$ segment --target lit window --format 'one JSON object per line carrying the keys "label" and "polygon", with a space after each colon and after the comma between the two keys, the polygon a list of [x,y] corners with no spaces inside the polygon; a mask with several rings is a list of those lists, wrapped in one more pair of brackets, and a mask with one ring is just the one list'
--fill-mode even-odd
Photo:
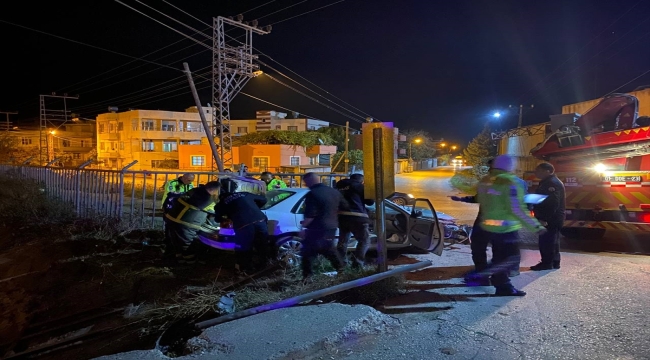
{"label": "lit window", "polygon": [[104,124],[99,124],[99,133],[104,133]]}
{"label": "lit window", "polygon": [[173,152],[177,151],[177,142],[175,141],[164,141],[163,144],[163,152]]}
{"label": "lit window", "polygon": [[70,141],[68,140],[62,140],[62,146],[65,147],[70,147]]}
{"label": "lit window", "polygon": [[205,156],[201,155],[199,156],[191,156],[191,166],[197,166],[195,167],[201,166],[205,166]]}
{"label": "lit window", "polygon": [[152,140],[143,140],[142,143],[142,150],[145,151],[154,151],[154,144]]}
{"label": "lit window", "polygon": [[118,125],[117,131],[123,131],[124,127],[124,123],[123,122],[119,122]]}
{"label": "lit window", "polygon": [[293,166],[300,166],[300,157],[298,156],[291,156],[290,159],[290,165]]}
{"label": "lit window", "polygon": [[32,144],[32,140],[31,138],[27,138],[23,137],[21,140],[22,145],[30,145]]}

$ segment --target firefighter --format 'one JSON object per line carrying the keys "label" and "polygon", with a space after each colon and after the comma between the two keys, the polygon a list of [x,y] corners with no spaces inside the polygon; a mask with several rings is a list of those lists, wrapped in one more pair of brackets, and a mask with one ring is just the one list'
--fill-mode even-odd
{"label": "firefighter", "polygon": [[[175,201],[171,208],[165,215],[171,238],[172,252],[174,252],[177,260],[181,263],[193,263],[196,261],[197,253],[201,245],[198,239],[197,233],[206,221],[210,213],[204,209],[214,203],[219,193],[220,185],[219,181],[212,181],[191,190],[180,197]],[[199,259],[202,263],[204,259]]]}
{"label": "firefighter", "polygon": [[[260,209],[267,201],[266,196],[258,195],[247,192],[236,192],[238,185],[234,180],[228,179],[221,180],[222,188],[218,203],[214,209],[217,222],[226,217],[232,221],[235,233],[236,253],[236,269],[244,273],[255,271],[261,266],[265,265],[270,256],[267,221],[266,215]],[[254,264],[253,259],[254,250],[261,259],[258,264]]]}
{"label": "firefighter", "polygon": [[336,187],[342,194],[344,198],[347,202],[347,206],[338,212],[339,230],[339,241],[337,247],[339,254],[342,259],[346,259],[348,243],[352,234],[358,242],[353,257],[353,267],[358,267],[363,265],[365,261],[365,257],[368,250],[370,233],[369,228],[370,219],[366,207],[374,204],[374,200],[366,200],[364,196],[364,175],[356,173],[351,175],[349,179],[344,179],[337,182]]}
{"label": "firefighter", "polygon": [[492,284],[496,289],[495,296],[525,296],[525,292],[517,289],[510,283],[509,274],[514,265],[520,263],[519,238],[518,232],[522,226],[540,234],[546,230],[528,211],[523,199],[524,195],[524,188],[521,183],[513,173],[513,159],[505,154],[494,158],[492,172],[479,182],[477,197],[482,212],[479,226],[488,240],[492,245],[493,257],[490,265],[481,271],[476,272],[468,277],[468,285],[481,285],[480,280],[490,278]]}
{"label": "firefighter", "polygon": [[308,186],[310,190],[305,197],[305,205],[303,227],[300,235],[303,240],[301,252],[302,260],[302,272],[304,280],[308,280],[313,273],[312,265],[314,260],[319,254],[326,257],[337,271],[341,271],[345,266],[337,250],[335,239],[338,226],[338,210],[347,206],[342,194],[334,188],[325,185],[320,182],[319,176],[311,172],[303,175],[303,182]]}
{"label": "firefighter", "polygon": [[533,209],[535,217],[546,227],[548,231],[540,236],[538,241],[541,260],[537,265],[531,266],[531,270],[536,271],[556,269],[560,269],[560,231],[563,225],[565,218],[565,188],[563,183],[555,174],[555,170],[552,164],[548,163],[540,163],[535,170],[535,174],[540,180],[536,193],[549,196],[539,204],[535,205]]}
{"label": "firefighter", "polygon": [[285,188],[287,187],[285,183],[281,180],[276,178],[272,175],[272,173],[266,171],[261,173],[260,179],[265,182],[267,188],[266,190],[268,191]]}

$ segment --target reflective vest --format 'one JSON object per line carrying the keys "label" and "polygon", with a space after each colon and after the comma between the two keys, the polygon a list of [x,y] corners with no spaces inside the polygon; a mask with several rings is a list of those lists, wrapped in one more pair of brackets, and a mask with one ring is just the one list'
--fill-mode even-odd
{"label": "reflective vest", "polygon": [[[164,193],[162,199],[162,207],[164,211],[168,210],[172,207],[174,200],[178,198],[181,195],[194,188],[192,183],[186,185],[181,182],[180,178],[168,181],[164,186]],[[168,199],[170,193],[174,194]]]}
{"label": "reflective vest", "polygon": [[201,229],[201,227],[206,221],[209,213],[204,209],[214,205],[214,199],[204,188],[199,187],[178,198],[177,199],[170,210],[165,215],[167,220],[196,229]]}
{"label": "reflective vest", "polygon": [[480,224],[481,228],[487,231],[495,233],[504,233],[516,231],[524,227],[535,232],[541,225],[538,221],[531,216],[527,206],[524,202],[525,191],[522,184],[515,175],[507,172],[495,169],[488,175],[479,181],[477,199],[481,208]]}
{"label": "reflective vest", "polygon": [[277,189],[287,188],[287,186],[284,181],[283,181],[279,179],[272,179],[267,185],[267,191],[269,191]]}

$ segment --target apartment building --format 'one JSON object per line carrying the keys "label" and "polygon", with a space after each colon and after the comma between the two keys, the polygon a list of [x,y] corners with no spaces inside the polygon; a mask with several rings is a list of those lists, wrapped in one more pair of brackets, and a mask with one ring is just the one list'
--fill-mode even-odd
{"label": "apartment building", "polygon": [[[132,162],[138,160],[132,169],[137,170],[179,169],[179,154],[178,150],[180,145],[200,145],[202,138],[206,137],[200,117],[195,107],[190,107],[184,112],[180,112],[156,110],[132,110],[121,112],[111,112],[98,115],[96,119],[97,133],[97,158],[101,168],[120,169]],[[204,109],[206,116],[211,117],[210,109]]]}
{"label": "apartment building", "polygon": [[300,118],[298,113],[294,113],[292,118],[287,118],[288,114],[275,111],[256,111],[256,119],[230,120],[230,130],[234,136],[239,136],[254,132],[274,130],[295,131],[300,131],[317,130],[323,127],[329,127],[329,122],[320,120],[305,118]]}
{"label": "apartment building", "polygon": [[[59,126],[48,129],[43,134],[47,141],[47,148],[42,152],[48,154],[47,158],[43,159],[44,163],[53,160],[58,159],[57,164],[66,167],[76,167],[91,159],[95,155],[93,150],[96,146],[96,127],[94,121],[74,120],[65,123]],[[9,133],[16,138],[17,146],[29,154],[34,156],[34,163],[39,162],[41,132],[37,127],[15,128]]]}

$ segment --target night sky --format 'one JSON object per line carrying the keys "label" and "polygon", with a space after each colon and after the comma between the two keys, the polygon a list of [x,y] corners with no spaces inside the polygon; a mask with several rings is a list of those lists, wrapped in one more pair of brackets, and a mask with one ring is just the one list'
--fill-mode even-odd
{"label": "night sky", "polygon": [[[561,105],[602,96],[620,87],[619,91],[631,91],[650,82],[650,73],[633,80],[650,69],[650,1],[453,1],[413,0],[298,0],[254,1],[234,0],[190,1],[168,0],[172,4],[210,24],[213,16],[234,16],[244,11],[245,20],[259,19],[260,25],[275,24],[270,35],[254,36],[254,47],[357,109],[331,97],[332,103],[294,84],[296,88],[337,109],[338,103],[358,114],[352,120],[285,87],[264,76],[252,79],[243,92],[310,116],[343,125],[348,119],[355,128],[367,113],[380,120],[394,122],[400,129],[424,129],[434,136],[465,144],[490,120],[495,127],[510,128],[517,124],[517,115],[512,112],[496,123],[488,115],[509,105],[534,104],[535,108],[525,113],[524,125],[546,121],[549,115],[560,112]],[[0,19],[133,57],[145,57],[156,65],[0,22],[2,57],[0,111],[20,111],[11,117],[17,126],[38,116],[40,94],[79,94],[79,100],[69,100],[69,109],[88,119],[106,111],[107,107],[174,110],[181,111],[194,103],[181,67],[185,60],[196,74],[206,73],[211,63],[210,52],[162,25],[112,0],[97,1],[3,2]],[[277,109],[240,95],[231,103],[232,119],[254,117],[256,111]],[[208,27],[160,0],[142,0],[146,4],[200,31]],[[133,0],[123,2],[189,35],[194,32]],[[315,90],[319,90],[262,55],[259,59]],[[262,70],[289,85],[290,81],[262,66]],[[203,104],[212,101],[209,89],[200,92]],[[332,3],[336,4],[289,20],[281,21]],[[198,88],[208,84],[204,78],[196,77]],[[194,35],[210,44],[212,40]]]}

